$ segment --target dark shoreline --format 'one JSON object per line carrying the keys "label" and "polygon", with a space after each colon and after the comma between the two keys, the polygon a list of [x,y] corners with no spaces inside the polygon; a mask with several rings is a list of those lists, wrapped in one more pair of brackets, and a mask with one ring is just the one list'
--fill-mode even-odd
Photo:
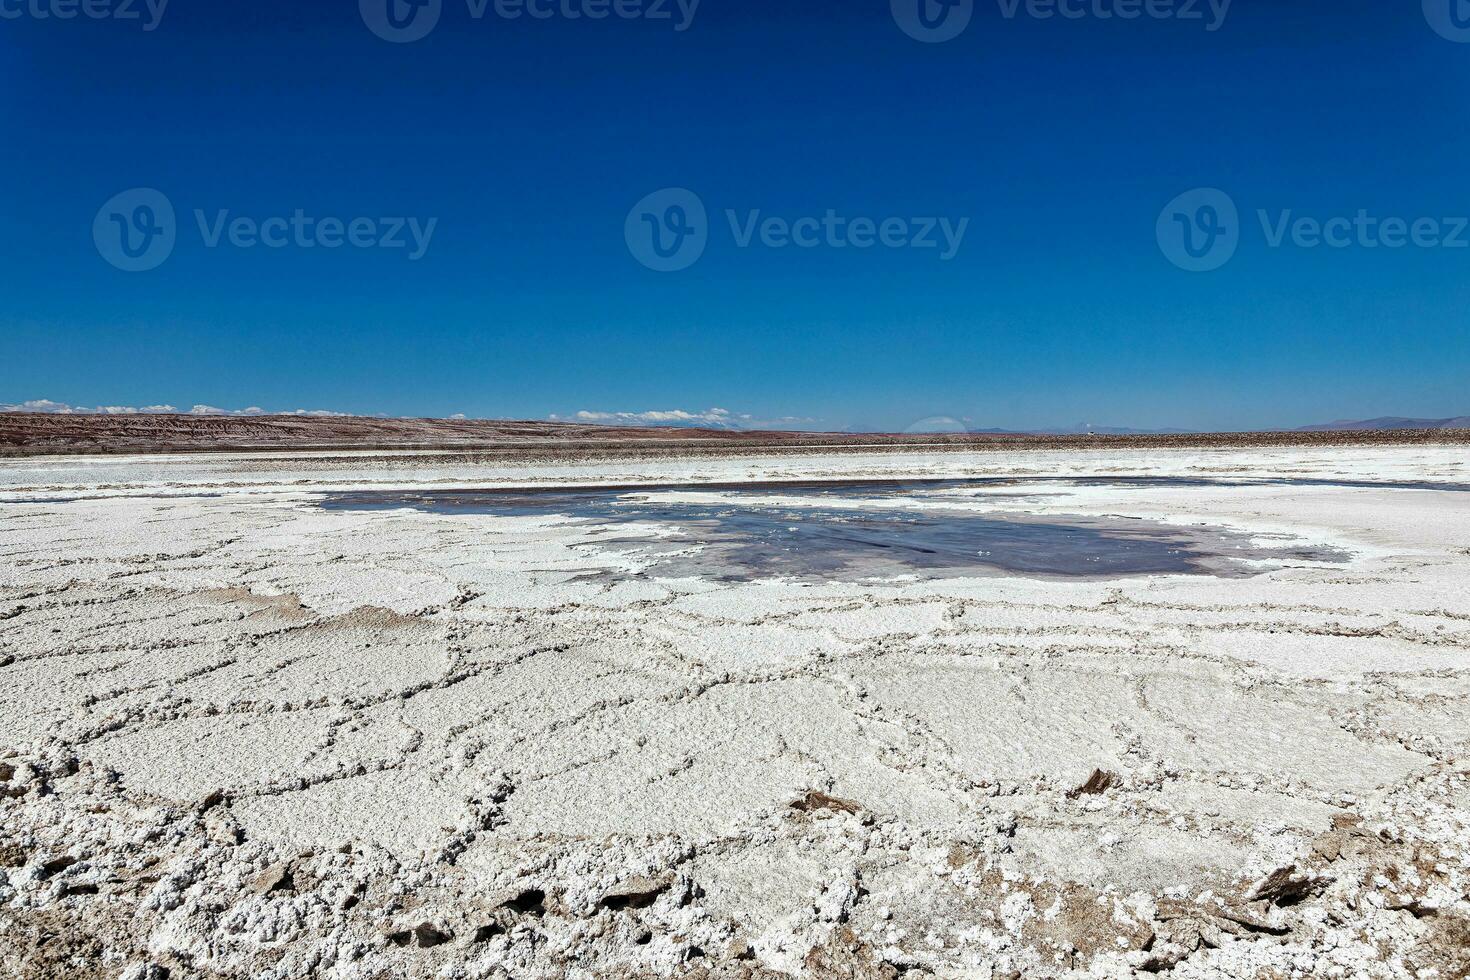
{"label": "dark shoreline", "polygon": [[436,452],[543,461],[594,458],[768,454],[779,451],[868,453],[910,448],[941,452],[1106,449],[1197,449],[1409,445],[1470,445],[1470,429],[1431,429],[1103,435],[952,434],[926,435],[780,432],[734,432],[717,430],[632,428],[539,422],[267,416],[247,417],[153,415],[106,416],[0,413],[0,457],[169,453],[296,452]]}

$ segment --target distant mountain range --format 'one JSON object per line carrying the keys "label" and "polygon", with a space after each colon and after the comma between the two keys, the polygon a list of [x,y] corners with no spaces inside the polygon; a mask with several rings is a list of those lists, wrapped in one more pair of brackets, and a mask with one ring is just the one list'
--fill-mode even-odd
{"label": "distant mountain range", "polygon": [[[1075,425],[1033,429],[1014,429],[999,427],[973,428],[950,418],[937,418],[919,423],[903,431],[908,435],[1075,436],[1099,435],[1110,436],[1179,435],[1199,435],[1201,430],[1166,427],[1144,428],[1098,425],[1079,423]],[[1366,420],[1342,420],[1329,423],[1279,430],[1301,432],[1470,429],[1470,415],[1444,419],[1426,419],[1402,417],[1385,417]],[[654,428],[750,431],[752,427],[731,421],[701,417],[693,420],[674,420],[637,423],[644,427]],[[848,433],[895,434],[889,430],[863,425],[855,425],[843,430]]]}
{"label": "distant mountain range", "polygon": [[1107,426],[1094,426],[1081,423],[1074,426],[1026,430],[1011,430],[999,428],[990,428],[970,430],[972,434],[1018,435],[1148,435],[1171,434],[1196,434],[1194,430],[1174,428],[1138,428]]}
{"label": "distant mountain range", "polygon": [[[1470,429],[1470,415],[1443,419],[1429,419],[1398,417],[1384,417],[1366,420],[1341,420],[1325,424],[1300,427],[1289,431],[1306,432],[1423,430]],[[1006,435],[1190,435],[1200,434],[1198,430],[1162,427],[1158,428],[1137,428],[1089,425],[1084,422],[1074,426],[1020,431],[997,428],[972,429],[969,434]]]}
{"label": "distant mountain range", "polygon": [[841,431],[846,433],[884,435],[902,434],[912,436],[921,435],[1056,436],[1119,435],[1195,435],[1199,431],[1177,428],[1137,428],[1093,425],[1081,423],[1071,426],[1031,429],[1017,429],[998,427],[974,428],[946,416],[917,423],[899,432],[866,424],[854,424]]}
{"label": "distant mountain range", "polygon": [[1341,420],[1321,425],[1307,426],[1294,430],[1304,432],[1347,431],[1435,430],[1440,429],[1470,429],[1470,415],[1444,419],[1428,419],[1397,417],[1384,417],[1367,420]]}

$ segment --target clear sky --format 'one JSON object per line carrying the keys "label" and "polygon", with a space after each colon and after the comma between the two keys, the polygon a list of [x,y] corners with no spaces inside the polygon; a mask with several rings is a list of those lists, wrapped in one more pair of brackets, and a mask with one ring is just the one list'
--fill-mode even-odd
{"label": "clear sky", "polygon": [[[80,405],[196,405],[519,418],[722,408],[755,421],[808,418],[807,427],[903,429],[933,415],[1016,429],[1071,424],[1248,429],[1394,414],[1437,417],[1470,413],[1470,246],[1458,216],[1470,215],[1470,3],[1366,0],[1238,0],[1224,13],[1204,0],[1152,0],[1154,16],[1102,16],[1146,7],[1142,0],[1061,0],[1068,18],[1009,0],[976,0],[964,29],[932,0],[919,20],[912,0],[703,0],[692,13],[675,0],[523,0],[549,16],[508,18],[474,0],[441,0],[438,23],[420,40],[393,44],[376,35],[433,13],[386,0],[171,0],[160,17],[141,0],[107,17],[57,18],[84,0],[0,0],[0,404],[43,398]],[[151,249],[166,216],[118,193],[155,188],[174,211],[172,251],[151,271],[122,271],[121,234]],[[705,250],[686,269],[656,272],[647,234],[690,228]],[[1184,231],[1196,247],[1220,240],[1213,271],[1185,271]],[[1239,217],[1204,207],[1220,198],[1171,200],[1198,187],[1223,190]],[[1417,239],[1391,248],[1387,217],[1418,224]],[[706,212],[671,211],[665,188],[685,188]],[[1304,217],[1335,225],[1333,248],[1292,223]],[[788,242],[770,216],[799,227],[806,248]]]}

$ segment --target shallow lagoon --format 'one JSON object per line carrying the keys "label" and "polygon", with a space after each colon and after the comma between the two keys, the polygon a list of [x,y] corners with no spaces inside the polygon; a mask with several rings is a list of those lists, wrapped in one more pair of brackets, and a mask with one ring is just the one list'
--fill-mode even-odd
{"label": "shallow lagoon", "polygon": [[[1347,553],[1285,541],[1281,546],[1262,546],[1257,538],[1221,527],[1168,525],[1123,517],[1041,517],[1023,512],[1026,499],[1037,499],[1037,483],[1076,485],[1085,481],[966,480],[618,487],[579,489],[453,491],[372,491],[324,495],[320,506],[334,510],[410,509],[439,514],[556,515],[612,531],[631,524],[654,523],[674,530],[661,540],[611,535],[598,541],[601,546],[655,554],[657,574],[672,577],[687,575],[733,581],[772,578],[847,581],[900,576],[941,577],[1000,574],[1092,579],[1165,574],[1244,576],[1294,562],[1344,562]],[[1087,485],[1150,486],[1210,486],[1210,480],[1086,480]],[[991,506],[998,499],[1015,499],[1015,512],[970,509],[979,492]]]}

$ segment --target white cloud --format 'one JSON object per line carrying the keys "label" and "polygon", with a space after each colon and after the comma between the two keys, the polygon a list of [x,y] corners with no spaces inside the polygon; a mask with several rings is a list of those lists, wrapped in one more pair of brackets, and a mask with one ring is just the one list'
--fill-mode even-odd
{"label": "white cloud", "polygon": [[319,417],[350,417],[351,413],[344,413],[325,410],[310,410],[298,409],[293,411],[273,413],[257,406],[231,410],[203,404],[194,406],[184,413],[172,405],[151,405],[140,408],[127,406],[101,406],[95,407],[75,406],[46,399],[38,399],[15,404],[0,404],[0,412],[25,412],[64,415],[133,415],[186,414],[196,416],[222,416],[243,417],[262,416],[270,414]]}
{"label": "white cloud", "polygon": [[0,410],[11,412],[35,412],[51,414],[70,414],[74,411],[71,406],[45,399],[24,402],[18,405],[0,405]]}
{"label": "white cloud", "polygon": [[177,412],[173,406],[161,405],[157,406],[148,406],[141,408],[114,406],[100,406],[94,409],[95,413],[113,415],[148,414],[167,414]]}
{"label": "white cloud", "polygon": [[18,404],[0,404],[0,412],[26,412],[63,415],[80,414],[126,415],[135,414],[168,414],[178,411],[171,405],[153,405],[140,408],[124,406],[99,406],[94,408],[75,406],[46,399],[24,401]]}
{"label": "white cloud", "polygon": [[[314,410],[297,409],[288,411],[269,412],[257,406],[234,410],[229,410],[206,405],[196,405],[190,411],[190,415],[217,415],[239,417],[246,417],[270,415],[281,416],[342,418],[355,417],[354,413],[340,412],[320,409]],[[384,417],[380,415],[372,417]]]}
{"label": "white cloud", "polygon": [[582,410],[576,413],[575,418],[581,421],[592,422],[612,422],[633,425],[680,423],[695,424],[701,423],[721,425],[729,423],[729,413],[721,409],[711,409],[706,412],[698,413],[676,409],[672,410],[636,412],[602,412]]}

